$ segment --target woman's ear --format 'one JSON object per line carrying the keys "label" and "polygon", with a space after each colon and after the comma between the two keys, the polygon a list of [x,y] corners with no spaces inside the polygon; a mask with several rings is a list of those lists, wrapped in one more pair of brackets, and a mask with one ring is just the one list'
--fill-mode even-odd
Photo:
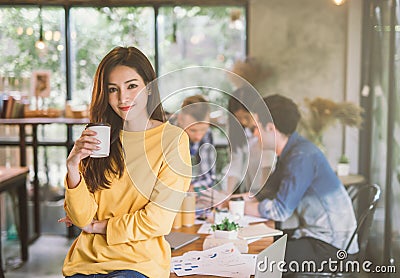
{"label": "woman's ear", "polygon": [[146,85],[146,90],[148,95],[150,96],[152,93],[150,86],[151,85]]}

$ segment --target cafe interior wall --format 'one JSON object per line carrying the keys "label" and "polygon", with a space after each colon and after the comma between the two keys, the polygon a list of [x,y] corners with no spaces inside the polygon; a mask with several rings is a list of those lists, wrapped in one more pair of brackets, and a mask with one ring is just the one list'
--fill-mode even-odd
{"label": "cafe interior wall", "polygon": [[[347,1],[341,6],[335,6],[332,0],[267,0],[251,0],[249,7],[249,56],[253,57],[263,65],[269,72],[267,78],[256,86],[258,91],[263,95],[278,93],[292,98],[300,105],[304,105],[304,97],[312,99],[316,97],[328,98],[338,102],[346,100],[359,103],[361,60],[360,62],[361,48],[362,0]],[[357,172],[358,144],[358,130],[348,127],[344,133],[341,125],[337,124],[326,131],[324,139],[325,152],[332,167],[336,167],[337,161],[343,151],[349,157],[351,164],[351,172]]]}

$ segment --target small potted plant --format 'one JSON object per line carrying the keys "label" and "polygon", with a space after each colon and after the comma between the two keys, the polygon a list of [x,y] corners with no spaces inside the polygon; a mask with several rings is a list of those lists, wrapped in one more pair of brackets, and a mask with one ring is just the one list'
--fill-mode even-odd
{"label": "small potted plant", "polygon": [[340,176],[345,176],[349,175],[350,165],[349,166],[349,161],[348,157],[344,154],[343,153],[339,159],[337,167],[337,175]]}
{"label": "small potted plant", "polygon": [[239,224],[229,220],[229,219],[225,217],[222,221],[221,223],[211,225],[211,227],[214,232],[215,239],[216,238],[235,239],[237,238],[238,229],[240,228]]}

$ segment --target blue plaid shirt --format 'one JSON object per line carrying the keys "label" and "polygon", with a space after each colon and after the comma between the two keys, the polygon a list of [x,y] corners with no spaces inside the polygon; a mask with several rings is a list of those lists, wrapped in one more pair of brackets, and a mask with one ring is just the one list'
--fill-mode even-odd
{"label": "blue plaid shirt", "polygon": [[209,129],[201,141],[196,143],[190,142],[190,152],[192,159],[192,175],[193,175],[191,184],[193,185],[195,191],[198,192],[210,188],[214,185],[215,179],[215,173],[216,155],[215,148],[213,145],[213,139],[211,129]]}

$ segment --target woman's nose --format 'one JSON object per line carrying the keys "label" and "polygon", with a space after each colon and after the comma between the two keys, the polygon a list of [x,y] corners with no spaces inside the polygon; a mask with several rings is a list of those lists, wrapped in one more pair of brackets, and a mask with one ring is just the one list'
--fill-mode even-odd
{"label": "woman's nose", "polygon": [[130,98],[130,97],[126,90],[122,89],[119,92],[119,101],[122,103],[126,103],[131,101]]}

